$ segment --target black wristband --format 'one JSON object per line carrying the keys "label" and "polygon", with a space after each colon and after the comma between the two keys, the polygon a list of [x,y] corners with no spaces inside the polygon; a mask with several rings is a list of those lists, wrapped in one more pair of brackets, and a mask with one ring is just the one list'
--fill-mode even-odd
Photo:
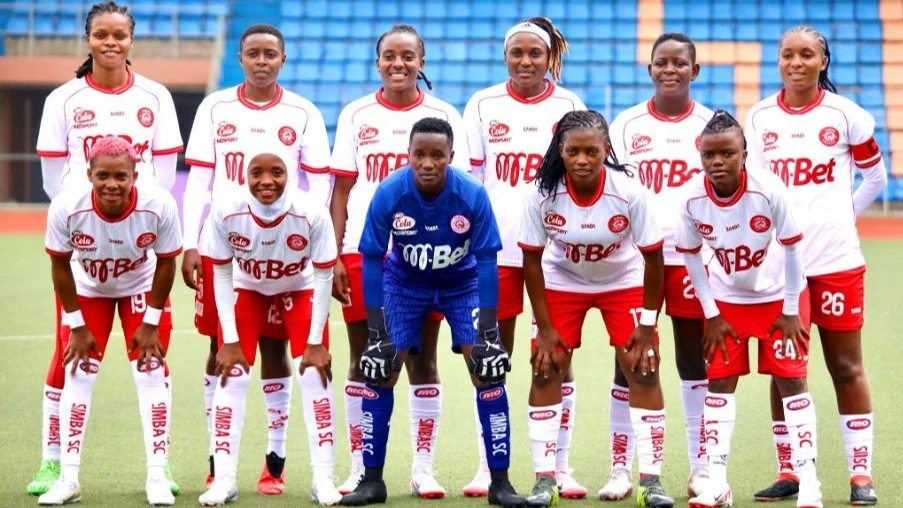
{"label": "black wristband", "polygon": [[368,326],[376,328],[380,330],[386,330],[384,310],[382,307],[368,307],[366,310],[367,320]]}
{"label": "black wristband", "polygon": [[483,330],[493,329],[497,327],[497,307],[483,307],[479,309],[478,329]]}

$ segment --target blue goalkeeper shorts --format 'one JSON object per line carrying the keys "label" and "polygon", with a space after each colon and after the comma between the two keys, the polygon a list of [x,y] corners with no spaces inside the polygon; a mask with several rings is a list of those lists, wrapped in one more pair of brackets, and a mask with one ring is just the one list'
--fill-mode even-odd
{"label": "blue goalkeeper shorts", "polygon": [[386,271],[384,275],[384,307],[386,323],[390,338],[398,351],[409,350],[416,354],[420,346],[423,326],[426,316],[432,311],[442,312],[452,331],[452,349],[459,353],[461,345],[474,345],[477,333],[475,321],[478,315],[479,305],[478,290],[476,280],[466,282],[455,288],[425,289],[412,285],[409,281],[397,278]]}

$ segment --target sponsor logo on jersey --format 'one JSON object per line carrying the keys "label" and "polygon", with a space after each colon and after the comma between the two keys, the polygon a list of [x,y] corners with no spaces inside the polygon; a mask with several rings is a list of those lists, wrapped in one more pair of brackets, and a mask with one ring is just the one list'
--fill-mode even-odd
{"label": "sponsor logo on jersey", "polygon": [[696,221],[694,224],[697,230],[701,235],[706,236],[711,235],[715,228],[711,225]]}
{"label": "sponsor logo on jersey", "polygon": [[403,231],[412,229],[416,224],[416,220],[410,216],[406,216],[403,212],[397,212],[394,216],[393,225],[393,229]]}
{"label": "sponsor logo on jersey", "polygon": [[456,215],[452,217],[450,224],[451,228],[454,232],[459,234],[463,234],[469,231],[471,226],[469,220],[465,216],[461,215]]}
{"label": "sponsor logo on jersey", "polygon": [[727,400],[725,398],[713,396],[707,396],[705,399],[705,405],[709,407],[715,408],[719,408],[723,407],[727,404]]}
{"label": "sponsor logo on jersey", "polygon": [[365,141],[370,140],[378,136],[379,131],[376,127],[372,127],[367,125],[362,125],[357,135],[357,136],[360,141]]}
{"label": "sponsor logo on jersey", "polygon": [[136,242],[136,246],[141,249],[146,248],[151,245],[156,241],[157,237],[153,232],[145,232],[138,236]]}
{"label": "sponsor logo on jersey", "polygon": [[419,388],[414,391],[414,396],[424,398],[433,398],[438,397],[440,393],[439,389],[432,387],[425,388]]}
{"label": "sponsor logo on jersey", "polygon": [[237,136],[235,136],[237,131],[237,127],[233,124],[224,121],[220,122],[217,128],[217,142],[222,143],[233,142],[237,140]]}
{"label": "sponsor logo on jersey", "polygon": [[403,260],[413,267],[422,270],[429,268],[434,270],[439,269],[443,269],[458,263],[469,253],[470,239],[467,239],[463,245],[456,248],[449,245],[413,244],[409,244],[401,246]]}
{"label": "sponsor logo on jersey", "polygon": [[72,233],[71,242],[77,247],[83,248],[88,247],[94,244],[95,240],[92,236],[82,232],[81,230],[77,230]]}
{"label": "sponsor logo on jersey", "polygon": [[245,250],[250,244],[250,239],[247,238],[238,233],[233,231],[228,233],[227,237],[228,241],[233,248],[238,249]]}
{"label": "sponsor logo on jersey", "polygon": [[652,147],[652,139],[649,135],[641,134],[636,134],[632,137],[631,144],[631,150],[630,155],[634,155],[646,152],[651,151]]}
{"label": "sponsor logo on jersey", "polygon": [[303,256],[300,261],[294,262],[285,262],[280,260],[268,259],[263,259],[241,258],[236,257],[235,261],[240,270],[257,280],[277,280],[298,275],[303,271],[307,264],[309,258]]}
{"label": "sponsor logo on jersey", "polygon": [[297,135],[295,130],[289,126],[282,126],[278,131],[278,135],[279,139],[284,145],[289,146],[293,145],[297,139]]}
{"label": "sponsor logo on jersey", "polygon": [[490,138],[489,143],[509,141],[511,137],[504,138],[510,131],[510,127],[506,124],[496,120],[490,122],[488,131]]}
{"label": "sponsor logo on jersey", "polygon": [[744,245],[739,245],[735,248],[715,248],[715,256],[727,275],[736,272],[740,272],[761,266],[767,254],[768,246],[760,250],[754,251],[748,246]]}
{"label": "sponsor logo on jersey", "polygon": [[756,215],[751,218],[749,223],[750,229],[757,233],[763,233],[769,230],[771,226],[771,221],[768,217],[761,215]]}
{"label": "sponsor logo on jersey", "polygon": [[800,399],[793,400],[787,403],[787,408],[793,411],[801,410],[809,407],[810,403],[809,399],[802,398]]}
{"label": "sponsor logo on jersey", "polygon": [[637,173],[641,184],[657,194],[661,192],[664,187],[680,187],[701,171],[699,167],[691,167],[686,161],[678,159],[649,159],[640,161],[637,165]]}
{"label": "sponsor logo on jersey", "polygon": [[546,212],[543,221],[547,226],[551,226],[555,228],[560,228],[564,226],[567,222],[565,217],[551,210]]}
{"label": "sponsor logo on jersey", "polygon": [[871,425],[871,420],[867,418],[859,418],[857,419],[849,420],[845,425],[851,430],[863,430],[869,428]]}
{"label": "sponsor logo on jersey", "polygon": [[306,248],[308,244],[308,240],[303,236],[299,234],[293,234],[287,237],[286,243],[289,248],[295,251],[302,251]]}
{"label": "sponsor logo on jersey", "polygon": [[284,389],[285,388],[284,384],[280,383],[269,383],[263,386],[263,393],[273,393]]}
{"label": "sponsor logo on jersey", "polygon": [[612,216],[608,222],[608,226],[611,232],[618,234],[626,230],[629,225],[629,219],[625,216],[621,214],[617,214],[619,215]]}
{"label": "sponsor logo on jersey", "polygon": [[500,387],[489,389],[482,392],[479,395],[480,400],[485,402],[492,401],[498,399],[502,396],[504,392],[504,388]]}
{"label": "sponsor logo on jersey", "polygon": [[781,178],[785,185],[791,185],[798,186],[810,184],[821,184],[829,182],[834,182],[833,170],[837,161],[833,158],[826,164],[817,164],[812,159],[806,158],[789,158],[787,159],[776,159],[768,161],[773,173]]}
{"label": "sponsor logo on jersey", "polygon": [[763,145],[766,149],[776,144],[780,136],[776,132],[770,131],[765,131],[762,135],[762,141]]}
{"label": "sponsor logo on jersey", "polygon": [[105,283],[110,277],[116,278],[135,270],[144,264],[147,259],[147,251],[143,251],[143,256],[135,260],[128,258],[108,258],[92,259],[84,257],[80,257],[76,260],[81,264],[82,268],[87,275],[98,280],[101,283]]}
{"label": "sponsor logo on jersey", "polygon": [[840,140],[840,135],[838,130],[833,127],[830,126],[822,128],[819,134],[819,139],[824,146],[832,147],[836,145]]}
{"label": "sponsor logo on jersey", "polygon": [[539,421],[551,419],[557,415],[557,412],[553,410],[541,410],[539,411],[531,411],[529,414],[529,418],[532,420],[539,420]]}
{"label": "sponsor logo on jersey", "polygon": [[98,124],[92,121],[96,118],[96,114],[91,109],[76,108],[73,113],[73,128],[80,129],[90,127],[94,127]]}
{"label": "sponsor logo on jersey", "polygon": [[379,183],[384,179],[392,172],[408,163],[409,157],[407,153],[371,153],[366,155],[365,160],[367,181]]}
{"label": "sponsor logo on jersey", "polygon": [[139,122],[143,127],[148,128],[152,126],[154,122],[155,117],[153,111],[147,107],[143,107],[138,110],[137,114],[137,118]]}
{"label": "sponsor logo on jersey", "polygon": [[622,239],[618,239],[618,241],[607,246],[600,244],[577,244],[562,242],[564,246],[565,250],[564,254],[567,259],[576,264],[583,261],[590,262],[597,262],[608,258],[614,252],[620,248]]}
{"label": "sponsor logo on jersey", "polygon": [[519,182],[528,183],[535,179],[543,160],[543,156],[538,154],[519,152],[501,152],[496,155],[496,176],[499,181],[509,183],[512,187],[516,187]]}

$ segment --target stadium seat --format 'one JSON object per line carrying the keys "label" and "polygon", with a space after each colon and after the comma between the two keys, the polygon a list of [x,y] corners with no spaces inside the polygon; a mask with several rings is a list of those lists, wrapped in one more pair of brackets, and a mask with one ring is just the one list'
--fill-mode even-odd
{"label": "stadium seat", "polygon": [[342,63],[326,61],[321,64],[319,77],[319,81],[329,83],[338,83],[342,82],[344,75],[344,68]]}
{"label": "stadium seat", "polygon": [[884,106],[884,94],[882,89],[878,87],[863,87],[859,94],[859,104],[865,108],[870,109]]}
{"label": "stadium seat", "polygon": [[858,59],[860,63],[880,64],[883,62],[882,53],[882,43],[862,43],[857,45]]}
{"label": "stadium seat", "polygon": [[350,83],[360,83],[368,81],[371,75],[377,73],[374,68],[366,66],[363,62],[357,61],[350,61],[346,64],[345,73],[345,79]]}
{"label": "stadium seat", "polygon": [[833,27],[833,37],[829,37],[825,33],[831,43],[835,41],[854,42],[859,40],[859,27],[857,23],[841,22],[843,23],[835,23]]}
{"label": "stadium seat", "polygon": [[180,37],[193,38],[203,36],[203,32],[201,24],[201,18],[195,15],[187,14],[182,14],[178,19],[178,28]]}
{"label": "stadium seat", "polygon": [[[326,36],[328,25],[321,20],[305,20],[300,25],[300,36],[306,38],[322,38]],[[287,26],[297,26],[293,23],[288,23]]]}
{"label": "stadium seat", "polygon": [[882,85],[882,66],[879,64],[860,64],[858,67],[858,79],[856,83],[862,85]]}
{"label": "stadium seat", "polygon": [[469,35],[471,39],[493,39],[497,37],[494,31],[492,22],[491,21],[476,19],[469,20]]}
{"label": "stadium seat", "polygon": [[280,3],[280,11],[282,18],[300,18],[304,15],[311,16],[311,14],[302,10],[302,6],[301,2],[295,1],[284,1]]}
{"label": "stadium seat", "polygon": [[50,36],[56,34],[56,28],[54,18],[52,15],[45,14],[35,15],[34,22],[34,33],[38,36]]}

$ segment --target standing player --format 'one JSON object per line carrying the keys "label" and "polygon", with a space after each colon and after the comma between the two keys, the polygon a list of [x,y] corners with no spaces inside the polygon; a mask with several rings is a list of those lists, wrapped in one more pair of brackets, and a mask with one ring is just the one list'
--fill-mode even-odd
{"label": "standing player", "polygon": [[[855,505],[872,505],[878,502],[872,481],[871,462],[873,456],[874,424],[869,388],[862,361],[861,343],[864,320],[864,262],[854,221],[883,190],[887,182],[885,165],[874,137],[875,119],[858,105],[839,95],[828,77],[830,52],[824,35],[809,27],[800,26],[788,30],[780,40],[778,65],[784,85],[784,89],[753,106],[747,117],[746,133],[752,167],[770,167],[790,188],[790,200],[805,236],[802,245],[804,267],[812,297],[812,320],[818,327],[827,367],[834,384],[845,450],[850,473],[851,503]],[[792,468],[793,460],[781,461],[779,452],[779,476],[775,484],[755,494],[757,500],[770,501],[792,496],[799,488],[797,474]],[[775,385],[772,389],[772,411],[775,447],[780,451],[787,448],[786,424]],[[864,183],[853,193],[852,182],[854,167],[863,173]]]}
{"label": "standing player", "polygon": [[[36,150],[41,159],[43,186],[48,197],[52,199],[63,190],[83,185],[87,188],[83,175],[89,166],[88,159],[92,145],[106,135],[117,135],[131,143],[140,159],[136,168],[142,176],[138,183],[142,188],[157,184],[169,191],[175,182],[177,158],[182,149],[182,140],[171,95],[165,87],[129,70],[128,58],[133,42],[135,22],[127,7],[111,2],[94,4],[88,12],[85,23],[85,34],[90,55],[76,72],[76,77],[53,91],[45,102]],[[59,419],[59,399],[64,382],[59,324],[60,308],[57,301],[56,345],[45,382],[42,412],[42,465],[27,488],[28,494],[37,495],[44,493],[59,476],[60,460]],[[178,485],[172,482],[173,493],[178,494]]]}
{"label": "standing player", "polygon": [[[208,196],[213,203],[237,189],[245,193],[248,152],[258,151],[260,146],[273,147],[272,151],[284,160],[295,161],[287,176],[289,188],[299,187],[299,170],[305,170],[309,185],[308,197],[314,205],[325,206],[329,191],[328,161],[329,149],[324,120],[319,110],[309,101],[279,86],[277,77],[286,60],[283,35],[272,25],[258,24],[247,28],[241,37],[239,59],[246,76],[243,84],[216,92],[205,98],[198,109],[186,152],[186,163],[192,166],[186,186],[183,219],[185,226],[186,250],[182,265],[182,275],[186,284],[197,291],[195,323],[199,333],[211,337],[205,373],[205,408],[208,419],[208,430],[212,431],[212,403],[216,377],[214,372],[217,347],[217,309],[213,294],[212,263],[203,250],[211,227],[208,221],[199,234],[203,208]],[[291,396],[292,368],[288,357],[286,341],[264,336],[260,339],[261,365],[261,383],[268,416],[268,442],[265,463],[258,481],[258,491],[263,494],[281,494],[284,490],[285,443]],[[209,482],[214,475],[213,452],[211,447]]]}
{"label": "standing player", "polygon": [[[423,118],[411,127],[409,155],[412,166],[397,170],[379,185],[371,203],[360,244],[363,261],[363,275],[369,339],[361,358],[361,371],[367,381],[362,408],[362,427],[365,473],[355,490],[341,499],[344,505],[361,505],[385,502],[388,496],[382,477],[394,398],[393,389],[408,351],[420,344],[422,324],[430,310],[442,311],[452,328],[453,350],[463,354],[477,389],[477,405],[483,425],[492,431],[484,434],[486,448],[494,451],[489,457],[492,480],[488,495],[490,503],[505,506],[522,506],[525,500],[517,495],[507,478],[510,461],[509,409],[503,379],[510,368],[508,357],[498,337],[497,319],[498,285],[496,256],[501,244],[488,196],[477,180],[450,167],[454,137],[450,123],[436,118]],[[391,238],[391,252],[385,256]]]}
{"label": "standing player", "polygon": [[181,251],[177,205],[169,193],[153,185],[138,189],[133,186],[137,177],[136,164],[142,158],[130,143],[119,137],[107,136],[96,141],[91,148],[87,175],[92,189],[74,188],[61,193],[52,201],[48,214],[45,249],[51,256],[51,272],[55,290],[65,315],[60,334],[63,342],[62,362],[65,367],[65,383],[60,399],[61,476],[38,500],[38,505],[59,505],[78,502],[81,496],[78,475],[92,401],[92,392],[117,310],[121,321],[138,396],[147,462],[146,497],[150,505],[173,505],[175,500],[165,473],[168,458],[170,397],[167,387],[165,358],[172,328],[169,294],[172,287],[176,268],[175,259]]}
{"label": "standing player", "polygon": [[531,353],[533,372],[528,414],[528,429],[537,481],[527,503],[533,506],[558,505],[555,456],[547,451],[556,448],[563,409],[561,387],[570,368],[572,349],[581,347],[581,332],[588,309],[599,308],[619,364],[628,377],[633,428],[639,455],[640,486],[637,497],[638,506],[671,507],[675,503],[664,491],[660,479],[664,448],[665,408],[658,374],[659,358],[655,326],[663,279],[662,237],[647,207],[645,194],[610,149],[608,126],[601,114],[594,111],[574,111],[562,116],[536,177],[538,189],[526,195],[519,242],[523,252],[524,278],[538,329]]}
{"label": "standing player", "polygon": [[[248,153],[247,184],[250,195],[240,192],[218,197],[210,214],[207,251],[214,264],[213,286],[222,328],[222,342],[216,356],[216,373],[219,377],[213,399],[214,434],[209,445],[214,452],[216,476],[209,488],[199,499],[201,505],[221,505],[237,498],[237,471],[239,447],[244,420],[246,392],[250,383],[259,337],[274,321],[282,325],[276,333],[287,335],[297,370],[313,472],[311,498],[322,505],[335,504],[342,498],[332,482],[335,438],[327,323],[332,282],[332,268],[336,259],[332,224],[326,209],[290,185],[288,175],[297,171],[295,157],[284,158],[272,153],[262,153],[253,157]],[[239,270],[233,274],[233,264]]]}
{"label": "standing player", "polygon": [[[648,71],[655,88],[655,96],[620,113],[611,124],[612,148],[619,160],[636,168],[639,180],[649,191],[649,206],[663,235],[665,268],[663,294],[667,314],[671,317],[678,373],[681,379],[681,394],[685,418],[690,469],[688,492],[691,497],[702,492],[707,476],[707,462],[702,434],[702,417],[706,385],[706,373],[701,344],[704,323],[702,309],[695,296],[681,256],[674,250],[674,233],[677,223],[676,211],[681,187],[694,175],[700,173],[699,152],[697,146],[698,135],[712,115],[712,111],[690,98],[691,83],[699,74],[695,43],[682,33],[665,33],[658,37],[653,45]],[[610,400],[610,436],[611,470],[608,482],[599,492],[600,499],[619,500],[631,494],[631,473],[634,443],[632,437],[626,379],[616,364]]]}
{"label": "standing player", "polygon": [[[367,342],[366,310],[364,304],[361,272],[362,260],[358,247],[368,207],[378,184],[392,172],[408,163],[408,133],[415,122],[425,117],[436,117],[450,122],[458,142],[454,150],[460,160],[467,160],[466,140],[459,113],[450,105],[423,92],[416,83],[422,79],[431,87],[423,72],[425,51],[423,40],[412,26],[400,24],[394,26],[380,37],[376,45],[376,65],[383,82],[382,88],[347,105],[340,114],[330,167],[335,179],[330,209],[336,230],[336,239],[341,255],[334,271],[334,294],[343,304],[343,312],[350,344],[350,360],[344,395],[346,423],[349,435],[352,467],[348,479],[338,488],[341,493],[350,493],[360,480],[363,472],[360,426],[361,405],[364,381],[358,366],[361,354]],[[411,475],[411,493],[426,498],[442,498],[445,492],[435,479],[432,465],[441,414],[442,392],[436,364],[436,346],[441,319],[432,314],[425,322],[418,354],[407,356],[406,365],[410,385],[409,394],[413,459]]]}
{"label": "standing player", "polygon": [[[808,301],[798,245],[803,236],[794,220],[787,203],[787,191],[775,177],[762,171],[746,172],[746,143],[738,122],[726,112],[718,111],[701,132],[700,151],[704,173],[691,181],[679,207],[681,216],[676,235],[676,248],[685,255],[687,269],[705,313],[706,322],[703,341],[708,368],[709,387],[704,404],[705,431],[710,477],[704,490],[688,501],[691,508],[732,506],[732,492],[727,481],[727,465],[737,409],[735,394],[740,376],[749,373],[748,347],[750,339],[759,339],[758,358],[759,372],[770,375],[781,396],[801,481],[797,507],[822,508],[821,494],[815,466],[817,447],[815,406],[807,388],[808,340]],[[711,281],[700,253],[703,242],[712,247],[717,261],[710,267]]]}
{"label": "standing player", "polygon": [[[500,298],[499,325],[502,341],[508,351],[513,353],[516,317],[523,312],[524,282],[521,250],[516,246],[523,195],[528,184],[535,179],[542,160],[542,148],[546,146],[554,133],[557,120],[566,112],[586,109],[582,100],[575,94],[555,84],[561,77],[563,55],[568,51],[568,44],[563,35],[547,17],[533,17],[508,29],[504,42],[504,60],[510,76],[510,80],[479,91],[468,101],[464,114],[473,173],[480,174],[491,200],[501,234],[503,247],[498,257]],[[572,477],[568,458],[575,417],[576,385],[570,371],[562,387],[564,403],[562,423],[557,448],[557,480],[563,497],[584,498],[587,490]],[[485,496],[490,482],[480,424],[476,422],[480,463],[475,478],[462,490],[466,496]]]}

